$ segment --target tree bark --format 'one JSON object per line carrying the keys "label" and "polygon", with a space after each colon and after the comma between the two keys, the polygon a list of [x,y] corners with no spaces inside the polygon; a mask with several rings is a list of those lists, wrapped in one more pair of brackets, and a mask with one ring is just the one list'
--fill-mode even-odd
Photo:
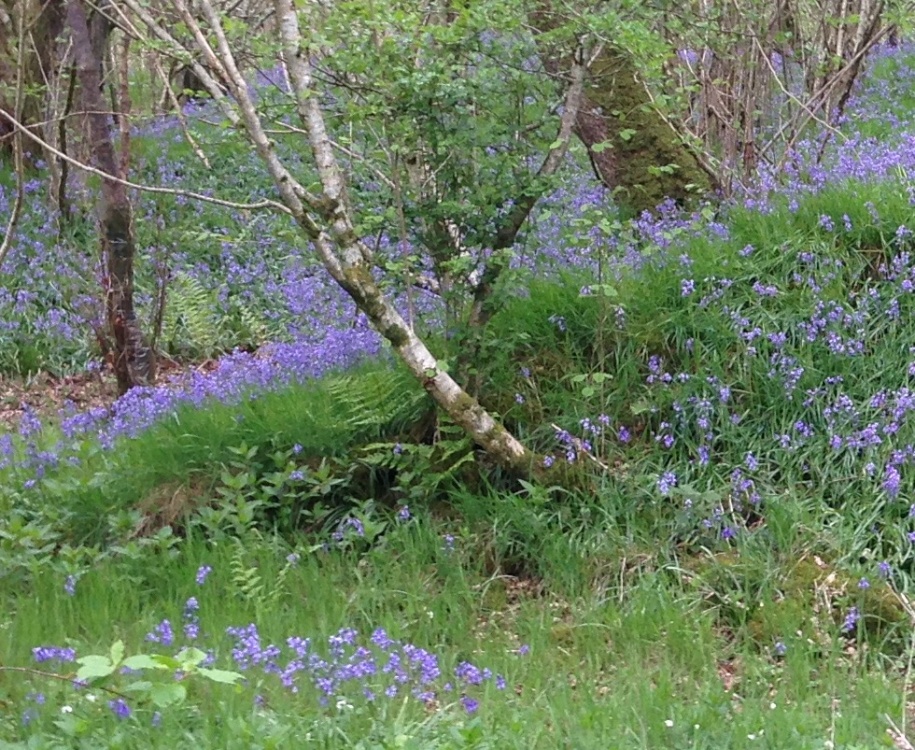
{"label": "tree bark", "polygon": [[596,176],[613,192],[616,200],[627,213],[638,214],[646,210],[653,210],[667,198],[687,207],[716,188],[711,178],[701,167],[696,157],[668,124],[654,106],[644,85],[639,79],[633,61],[625,52],[606,46],[590,68],[590,78],[585,97],[576,122],[575,132],[586,147]]}
{"label": "tree bark", "polygon": [[[56,63],[55,44],[56,39],[63,29],[64,20],[63,7],[60,0],[33,1],[25,3],[11,2],[0,4],[0,110],[13,112],[12,104],[16,97],[14,86],[20,72],[22,77],[21,108],[17,118],[27,126],[34,127],[43,119],[44,91],[46,82],[54,78],[53,67]],[[0,152],[11,152],[12,138],[15,128],[6,118],[0,117]],[[21,71],[17,71],[19,56],[18,45],[23,45]],[[25,29],[25,39],[19,39],[19,29]]]}
{"label": "tree bark", "polygon": [[[119,393],[123,394],[133,386],[151,384],[155,378],[155,358],[143,335],[135,313],[133,301],[133,269],[135,250],[132,222],[132,207],[126,187],[118,181],[102,178],[98,206],[101,252],[107,272],[105,282],[107,322],[112,343],[111,352]],[[91,162],[97,168],[108,175],[119,176],[118,162],[111,134],[112,125],[103,96],[102,67],[108,32],[106,26],[97,20],[90,26],[82,0],[67,0],[67,20],[71,34],[82,105],[88,122]]]}

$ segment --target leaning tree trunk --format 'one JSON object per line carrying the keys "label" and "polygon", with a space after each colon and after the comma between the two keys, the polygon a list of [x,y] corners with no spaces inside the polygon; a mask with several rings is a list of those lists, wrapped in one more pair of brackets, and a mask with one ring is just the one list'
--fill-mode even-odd
{"label": "leaning tree trunk", "polygon": [[[534,468],[532,453],[453,379],[401,315],[373,277],[373,251],[359,237],[346,193],[345,181],[328,133],[305,41],[299,27],[299,16],[306,17],[313,8],[298,9],[291,0],[274,0],[275,16],[282,57],[320,183],[319,192],[313,192],[298,181],[286,167],[258,113],[243,75],[239,70],[220,17],[210,0],[199,0],[197,6],[206,22],[206,31],[183,0],[171,0],[195,40],[193,52],[201,56],[204,64],[192,60],[191,67],[230,122],[245,132],[272,178],[285,208],[311,242],[329,275],[345,290],[439,406],[500,464],[513,471],[530,474]],[[159,41],[178,53],[183,48],[165,27],[137,0],[123,0]],[[239,109],[226,100],[223,85]]]}
{"label": "leaning tree trunk", "polygon": [[[132,223],[132,208],[126,186],[116,179],[103,178],[98,203],[101,250],[107,273],[105,281],[107,321],[112,342],[110,355],[120,394],[134,386],[153,383],[155,375],[155,360],[153,352],[145,340],[135,313],[133,301],[133,265],[135,250]],[[72,40],[82,105],[88,122],[90,158],[94,166],[112,177],[119,174],[115,150],[111,135],[112,127],[102,92],[102,67],[108,29],[95,22],[92,32],[82,0],[67,0],[67,18]]]}
{"label": "leaning tree trunk", "polygon": [[577,119],[575,131],[586,147],[596,176],[613,191],[618,202],[628,213],[637,214],[645,210],[653,210],[668,197],[683,205],[689,205],[714,189],[713,179],[701,167],[696,157],[658,112],[627,53],[606,46],[591,67],[589,85]]}

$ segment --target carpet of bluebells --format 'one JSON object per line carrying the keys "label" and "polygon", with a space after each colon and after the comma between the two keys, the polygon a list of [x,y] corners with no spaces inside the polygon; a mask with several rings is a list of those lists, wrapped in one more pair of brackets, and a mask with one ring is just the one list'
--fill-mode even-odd
{"label": "carpet of bluebells", "polygon": [[[838,556],[850,566],[853,589],[835,613],[834,631],[853,642],[867,613],[865,594],[883,586],[909,591],[915,563],[915,508],[909,501],[915,457],[915,329],[908,323],[915,309],[915,110],[900,106],[914,77],[915,51],[887,47],[871,63],[890,73],[864,79],[822,163],[820,135],[798,144],[778,170],[760,172],[758,182],[723,209],[684,215],[670,205],[623,226],[606,213],[607,196],[582,169],[569,168],[564,184],[541,207],[524,242],[519,265],[540,278],[576,278],[576,305],[609,298],[606,332],[630,356],[614,385],[590,390],[542,434],[527,423],[543,412],[550,372],[536,366],[514,368],[512,419],[539,438],[545,467],[569,461],[599,468],[611,462],[630,466],[626,491],[647,505],[662,503],[677,525],[678,537],[704,549],[730,549],[750,534],[787,493],[816,498],[840,514],[852,541]],[[0,435],[0,470],[22,502],[38,506],[68,467],[81,462],[87,439],[107,450],[148,433],[183,409],[238,404],[386,356],[379,338],[320,270],[308,259],[284,218],[219,210],[189,201],[138,196],[142,253],[152,267],[140,281],[142,308],[151,309],[158,264],[211,302],[212,352],[225,351],[213,372],[191,374],[157,387],[135,389],[106,409],[64,412],[55,428],[27,412],[15,434]],[[507,678],[468,658],[455,658],[391,636],[383,627],[362,632],[347,626],[324,639],[292,634],[281,644],[264,641],[255,622],[229,625],[212,646],[198,596],[184,602],[180,623],[162,619],[145,638],[150,650],[203,649],[208,664],[237,671],[260,704],[267,700],[259,689],[270,681],[293,694],[307,690],[319,705],[340,707],[410,698],[424,705],[451,703],[468,715],[477,714],[484,689],[505,690]],[[91,290],[99,272],[77,233],[55,241],[55,218],[44,212],[40,180],[29,184],[30,208],[5,267],[20,283],[0,289],[0,348],[7,370],[31,361],[64,369],[94,367],[90,332],[100,310]],[[143,164],[147,179],[200,190],[199,168],[162,155]],[[35,665],[72,680],[71,664],[86,654],[67,644],[34,646]],[[588,335],[572,311],[558,310],[543,314],[557,342]],[[131,719],[130,696],[111,694],[107,707],[118,720]],[[181,137],[174,127],[160,122],[137,140]],[[45,697],[37,691],[20,719],[27,724],[39,713]],[[763,646],[777,660],[787,656],[787,635]],[[351,534],[361,522],[345,517],[336,532]],[[432,301],[419,307],[428,322],[438,318]],[[244,182],[253,164],[232,164]],[[65,593],[74,595],[79,582],[68,576]],[[210,571],[201,566],[196,581],[202,588]],[[231,349],[238,343],[258,345],[255,352]],[[0,215],[12,198],[0,191]]]}

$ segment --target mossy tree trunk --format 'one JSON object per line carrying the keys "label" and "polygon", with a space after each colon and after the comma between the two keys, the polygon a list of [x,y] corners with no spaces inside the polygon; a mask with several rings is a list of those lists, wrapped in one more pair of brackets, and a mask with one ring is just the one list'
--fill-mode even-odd
{"label": "mossy tree trunk", "polygon": [[687,207],[715,188],[714,180],[701,166],[698,159],[654,106],[643,82],[639,79],[634,62],[627,53],[607,46],[590,67],[585,99],[578,116],[575,131],[586,147],[596,175],[613,193],[625,213],[635,214],[654,209],[668,197]]}

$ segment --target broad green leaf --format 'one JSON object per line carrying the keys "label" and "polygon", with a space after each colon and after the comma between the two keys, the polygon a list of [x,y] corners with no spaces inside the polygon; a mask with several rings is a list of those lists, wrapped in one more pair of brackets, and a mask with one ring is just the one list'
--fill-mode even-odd
{"label": "broad green leaf", "polygon": [[125,651],[124,641],[118,640],[111,646],[110,653],[110,659],[113,665],[119,664],[124,657]]}
{"label": "broad green leaf", "polygon": [[145,654],[138,654],[133,656],[128,657],[124,660],[122,665],[134,670],[151,669],[163,669],[168,668],[150,656]]}
{"label": "broad green leaf", "polygon": [[91,680],[106,677],[112,674],[115,670],[115,666],[106,656],[96,655],[91,655],[78,659],[76,663],[80,664],[76,677],[80,680]]}
{"label": "broad green leaf", "polygon": [[630,405],[630,412],[634,415],[639,415],[646,412],[650,410],[650,404],[644,399],[639,399]]}
{"label": "broad green leaf", "polygon": [[186,688],[181,683],[160,683],[152,686],[150,693],[150,700],[157,706],[161,708],[180,703],[184,701],[186,697]]}
{"label": "broad green leaf", "polygon": [[183,649],[177,654],[177,658],[181,664],[181,668],[185,668],[185,671],[190,671],[186,669],[187,666],[196,667],[204,661],[207,657],[206,653],[199,649],[191,647]]}
{"label": "broad green leaf", "polygon": [[137,680],[126,685],[121,689],[125,692],[147,692],[151,690],[154,683],[146,680]]}
{"label": "broad green leaf", "polygon": [[242,675],[236,672],[218,669],[198,668],[198,674],[214,682],[226,684],[234,684],[242,679]]}
{"label": "broad green leaf", "polygon": [[160,669],[178,670],[183,665],[176,658],[164,655],[157,654],[150,657],[156,662]]}

